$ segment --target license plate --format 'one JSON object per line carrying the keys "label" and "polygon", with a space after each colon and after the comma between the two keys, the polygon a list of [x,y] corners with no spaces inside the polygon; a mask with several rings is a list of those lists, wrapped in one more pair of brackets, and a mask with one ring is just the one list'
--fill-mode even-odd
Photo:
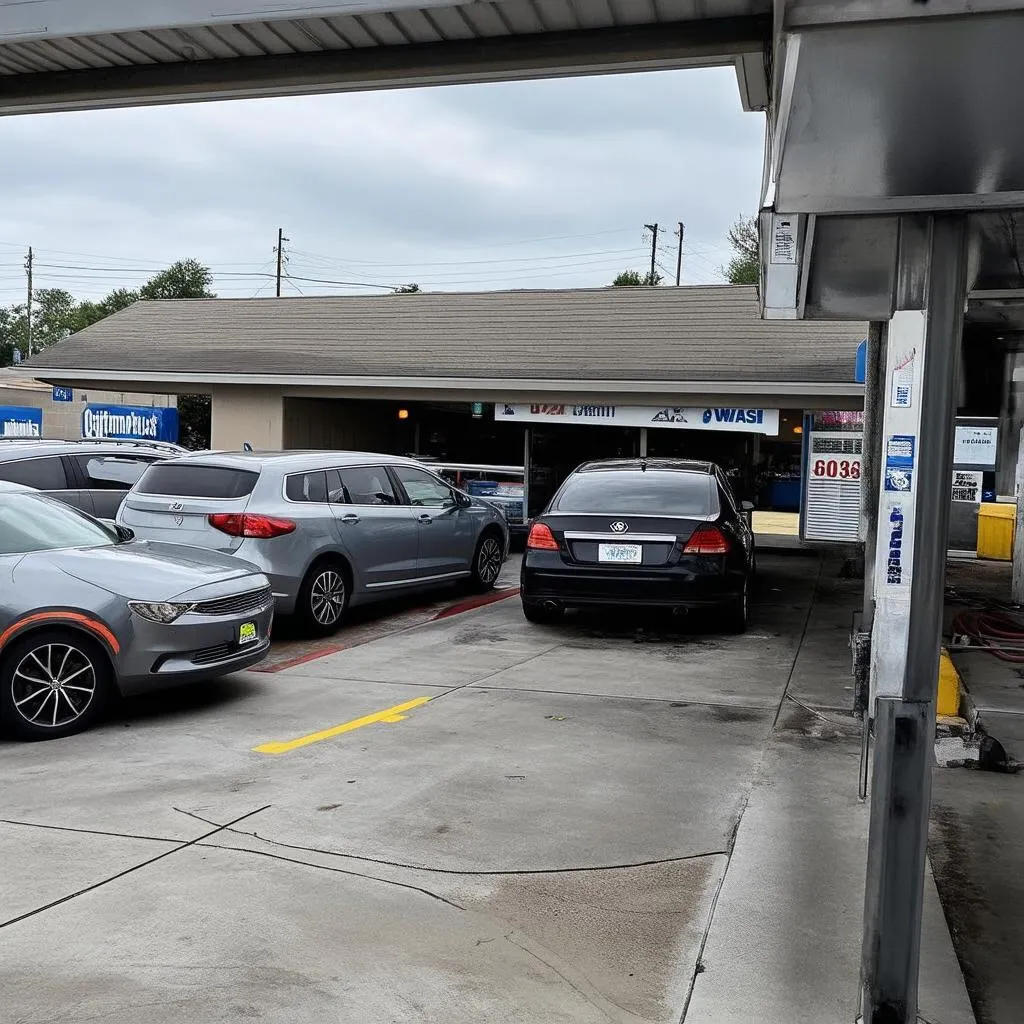
{"label": "license plate", "polygon": [[256,623],[252,622],[248,622],[242,624],[239,628],[239,644],[242,645],[252,643],[258,640],[258,633]]}
{"label": "license plate", "polygon": [[638,544],[627,544],[604,543],[599,544],[598,555],[599,562],[621,563],[628,564],[640,564],[642,560],[642,546]]}

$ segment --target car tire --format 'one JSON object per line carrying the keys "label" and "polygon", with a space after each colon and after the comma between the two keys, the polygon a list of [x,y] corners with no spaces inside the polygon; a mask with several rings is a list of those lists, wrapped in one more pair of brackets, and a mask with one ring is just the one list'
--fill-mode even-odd
{"label": "car tire", "polygon": [[540,605],[531,603],[523,602],[522,606],[524,617],[531,623],[536,624],[549,625],[557,623],[564,617],[564,611],[560,608],[554,610],[546,609]]}
{"label": "car tire", "polygon": [[745,633],[748,627],[749,615],[749,605],[750,583],[749,577],[745,577],[743,583],[741,594],[730,602],[727,608],[727,631],[735,635]]}
{"label": "car tire", "polygon": [[11,642],[0,662],[0,718],[6,731],[19,739],[33,741],[64,737],[90,728],[102,717],[113,689],[113,672],[107,654],[98,642],[74,630],[47,629]]}
{"label": "car tire", "polygon": [[345,566],[338,561],[329,560],[316,563],[308,572],[300,588],[296,602],[296,612],[304,628],[314,636],[326,636],[336,632],[343,622],[350,598],[350,576]]}
{"label": "car tire", "polygon": [[471,571],[471,582],[474,590],[484,592],[492,589],[495,585],[500,574],[504,559],[504,552],[502,540],[494,531],[487,531],[480,539],[475,550]]}

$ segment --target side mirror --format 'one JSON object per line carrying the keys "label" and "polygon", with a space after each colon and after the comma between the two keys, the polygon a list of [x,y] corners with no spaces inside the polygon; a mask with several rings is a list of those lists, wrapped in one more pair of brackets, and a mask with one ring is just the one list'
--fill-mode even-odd
{"label": "side mirror", "polygon": [[104,518],[99,520],[109,531],[115,535],[118,543],[125,543],[135,539],[135,532],[130,528],[118,525],[115,521]]}
{"label": "side mirror", "polygon": [[742,511],[747,512],[751,512],[755,510],[755,506],[753,502],[747,501],[741,502],[741,507]]}
{"label": "side mirror", "polygon": [[472,506],[473,500],[470,496],[460,491],[454,491],[457,506],[461,508],[468,508]]}

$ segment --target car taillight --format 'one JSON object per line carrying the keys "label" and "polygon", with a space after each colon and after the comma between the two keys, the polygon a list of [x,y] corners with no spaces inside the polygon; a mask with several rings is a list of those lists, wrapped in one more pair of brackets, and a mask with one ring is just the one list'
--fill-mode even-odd
{"label": "car taillight", "polygon": [[713,555],[719,555],[728,553],[730,549],[730,542],[719,528],[712,526],[698,527],[691,536],[684,549],[684,554]]}
{"label": "car taillight", "polygon": [[262,539],[268,539],[291,533],[296,529],[296,523],[291,520],[256,514],[242,513],[216,513],[208,516],[208,522],[214,528],[231,536]]}
{"label": "car taillight", "polygon": [[546,524],[542,523],[534,523],[530,530],[527,541],[527,548],[535,550],[551,550],[555,551],[559,550],[559,545],[552,532]]}

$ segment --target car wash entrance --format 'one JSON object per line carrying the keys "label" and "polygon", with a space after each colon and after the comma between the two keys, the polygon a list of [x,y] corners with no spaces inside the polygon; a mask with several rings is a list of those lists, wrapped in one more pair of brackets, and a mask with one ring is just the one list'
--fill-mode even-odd
{"label": "car wash entrance", "polygon": [[765,458],[761,451],[761,438],[771,437],[777,443],[783,422],[798,424],[785,441],[794,446],[798,457],[800,412],[765,408],[718,407],[714,408],[647,406],[498,403],[495,408],[495,420],[526,424],[526,471],[528,516],[538,515],[568,474],[580,463],[595,459],[652,457],[706,460],[718,463],[727,472],[741,500],[756,500]]}

